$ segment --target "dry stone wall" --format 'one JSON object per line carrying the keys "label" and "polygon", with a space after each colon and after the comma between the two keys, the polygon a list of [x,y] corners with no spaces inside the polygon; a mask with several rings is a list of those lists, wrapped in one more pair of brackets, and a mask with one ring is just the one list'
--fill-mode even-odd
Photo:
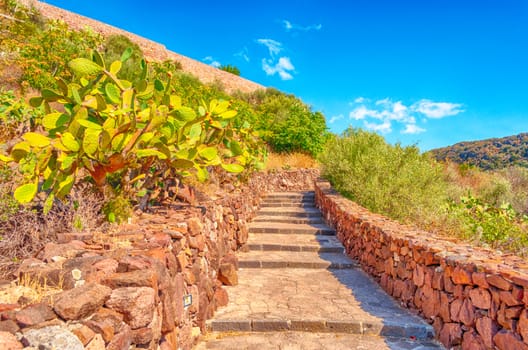
{"label": "dry stone wall", "polygon": [[327,181],[317,180],[316,185],[316,202],[329,224],[336,228],[338,237],[343,243],[348,254],[359,261],[365,271],[375,278],[386,292],[398,300],[402,305],[417,311],[433,326],[440,341],[449,349],[482,349],[519,350],[528,349],[528,263],[519,257],[503,255],[434,236],[430,233],[399,224],[384,217],[370,212],[335,192]]}
{"label": "dry stone wall", "polygon": [[[313,183],[318,174],[317,170],[301,170],[271,174],[260,173],[253,176],[246,185],[229,193],[218,194],[218,199],[200,202],[196,206],[180,205],[156,208],[151,214],[144,213],[134,219],[132,223],[121,225],[113,233],[103,235],[95,233],[63,235],[61,243],[50,243],[34,258],[24,261],[18,272],[26,288],[17,287],[9,291],[12,299],[8,301],[0,287],[0,344],[9,344],[9,349],[21,349],[23,345],[35,348],[76,349],[127,349],[131,347],[163,350],[190,349],[205,327],[205,321],[212,316],[217,308],[228,303],[228,296],[222,285],[236,285],[238,262],[234,253],[245,245],[248,237],[248,224],[258,208],[261,196],[266,192],[276,191],[313,189]],[[25,293],[27,289],[38,290],[42,297],[36,301]],[[42,286],[62,288],[59,292],[47,294]]]}
{"label": "dry stone wall", "polygon": [[106,37],[112,35],[122,35],[126,36],[133,42],[139,45],[148,59],[157,61],[172,60],[178,61],[181,64],[183,71],[194,75],[204,83],[213,83],[218,82],[224,87],[227,92],[233,92],[240,91],[245,93],[265,88],[264,86],[224,71],[169,50],[164,45],[112,26],[71,12],[39,1],[31,0],[21,0],[19,1],[27,6],[33,6],[38,9],[45,18],[52,19],[61,20],[68,24],[72,29],[81,30],[86,28],[90,28]]}

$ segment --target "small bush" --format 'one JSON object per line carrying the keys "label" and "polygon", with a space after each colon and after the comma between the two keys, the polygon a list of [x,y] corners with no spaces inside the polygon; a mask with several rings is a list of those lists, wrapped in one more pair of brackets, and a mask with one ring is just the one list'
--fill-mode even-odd
{"label": "small bush", "polygon": [[240,71],[236,66],[230,65],[223,65],[218,68],[220,69],[235,75],[240,76]]}
{"label": "small bush", "polygon": [[103,207],[103,212],[109,222],[114,223],[121,223],[127,221],[132,215],[132,206],[128,198],[119,195],[111,199],[106,202]]}

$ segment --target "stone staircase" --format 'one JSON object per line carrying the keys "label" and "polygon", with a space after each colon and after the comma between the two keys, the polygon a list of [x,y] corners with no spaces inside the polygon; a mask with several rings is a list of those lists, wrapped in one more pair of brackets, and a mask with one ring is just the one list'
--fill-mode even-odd
{"label": "stone staircase", "polygon": [[342,245],[335,236],[335,231],[325,224],[320,211],[314,206],[314,192],[269,193],[262,203],[259,213],[251,225],[247,252],[239,253],[239,286],[228,287],[229,306],[218,310],[214,318],[208,321],[208,334],[196,349],[438,349],[443,348],[432,340],[434,330],[420,318],[403,309],[360,269],[357,263],[346,256]]}

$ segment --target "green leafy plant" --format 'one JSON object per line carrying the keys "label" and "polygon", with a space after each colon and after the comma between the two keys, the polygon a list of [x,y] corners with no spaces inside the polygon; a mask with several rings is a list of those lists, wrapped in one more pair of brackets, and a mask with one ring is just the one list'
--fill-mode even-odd
{"label": "green leafy plant", "polygon": [[[108,192],[107,177],[119,171],[122,182],[119,188],[131,195],[143,195],[167,176],[185,177],[193,175],[203,182],[208,178],[208,167],[220,167],[229,172],[240,173],[256,160],[245,146],[250,131],[243,128],[233,129],[230,122],[238,113],[230,108],[230,101],[213,99],[208,103],[203,102],[196,110],[183,105],[180,97],[174,94],[170,80],[149,79],[147,64],[142,60],[140,79],[135,83],[117,77],[122,66],[130,57],[133,52],[129,49],[124,52],[119,61],[114,61],[108,67],[100,54],[94,52],[92,59],[80,58],[73,59],[68,65],[73,74],[70,83],[58,78],[59,90],[43,89],[40,97],[31,99],[32,105],[36,107],[43,105],[47,113],[42,120],[43,132],[27,132],[22,137],[22,141],[14,145],[9,155],[0,156],[0,160],[16,162],[25,177],[24,183],[15,190],[14,196],[21,203],[30,203],[39,190],[48,193],[44,206],[45,211],[50,209],[55,198],[64,199],[80,176],[89,175],[94,182],[104,193]],[[63,105],[63,111],[54,110],[51,106],[52,102]]]}
{"label": "green leafy plant", "polygon": [[24,131],[32,128],[40,120],[43,115],[43,110],[31,108],[22,98],[17,98],[12,91],[5,91],[0,88],[0,142],[6,142],[14,138]]}
{"label": "green leafy plant", "polygon": [[142,50],[137,44],[132,42],[129,38],[123,35],[110,35],[105,41],[103,45],[103,57],[106,62],[113,62],[120,59],[123,52],[130,50],[129,58],[123,63],[121,68],[117,74],[118,78],[127,80],[133,82],[140,78],[141,72],[138,67],[144,58]]}
{"label": "green leafy plant", "polygon": [[465,229],[465,238],[480,242],[484,242],[495,247],[505,246],[509,248],[518,248],[528,245],[528,239],[524,233],[523,227],[524,217],[517,213],[509,203],[503,203],[497,206],[492,205],[468,193],[466,196],[462,196],[459,202],[450,201],[446,207],[447,212],[461,221]]}

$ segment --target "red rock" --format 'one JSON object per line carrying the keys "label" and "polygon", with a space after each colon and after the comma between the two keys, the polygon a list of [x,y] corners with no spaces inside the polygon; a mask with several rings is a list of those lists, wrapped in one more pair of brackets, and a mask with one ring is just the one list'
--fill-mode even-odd
{"label": "red rock", "polygon": [[129,324],[132,329],[135,329],[147,326],[152,320],[153,316],[155,297],[155,290],[147,287],[124,287],[113,290],[105,305],[110,308],[124,314],[126,323]]}
{"label": "red rock", "polygon": [[77,256],[79,252],[83,251],[87,245],[80,241],[73,241],[63,244],[47,243],[37,257],[45,262],[51,262],[54,258],[58,256],[68,258],[72,258]]}
{"label": "red rock", "polygon": [[131,328],[127,326],[125,326],[121,332],[115,335],[111,342],[107,345],[106,350],[128,350],[133,341]]}
{"label": "red rock", "polygon": [[101,335],[105,342],[110,342],[113,338],[115,334],[116,330],[112,321],[110,320],[90,319],[92,320],[84,321],[84,325],[89,328],[94,332]]}
{"label": "red rock", "polygon": [[491,305],[491,296],[488,290],[481,288],[476,288],[469,291],[469,296],[474,306],[481,309],[489,309]]}
{"label": "red rock", "polygon": [[132,330],[132,340],[134,344],[139,344],[143,345],[144,344],[148,344],[153,338],[153,330],[148,327],[144,327],[134,330]]}
{"label": "red rock", "polygon": [[511,330],[516,328],[515,325],[516,327],[515,321],[510,318],[509,319],[506,315],[506,308],[504,304],[501,304],[501,305],[497,313],[497,323],[506,329]]}
{"label": "red rock", "polygon": [[149,244],[150,243],[155,246],[162,247],[168,247],[172,241],[172,240],[169,234],[160,232],[157,232],[148,237]]}
{"label": "red rock", "polygon": [[456,322],[460,322],[460,318],[459,315],[463,304],[463,300],[458,298],[454,300],[453,300],[450,305],[450,317],[452,321]]}
{"label": "red rock", "polygon": [[424,272],[424,268],[420,265],[417,265],[415,269],[413,271],[413,280],[414,284],[418,287],[421,287],[424,283],[425,276]]}
{"label": "red rock", "polygon": [[17,340],[16,336],[10,333],[0,331],[0,344],[2,349],[5,350],[21,350],[25,347]]}
{"label": "red rock", "polygon": [[103,305],[110,295],[112,291],[111,289],[105,286],[93,283],[88,283],[88,284],[69,290],[62,292],[54,297],[54,303],[53,307],[55,312],[64,319],[69,320],[78,320],[90,315]]}
{"label": "red rock", "polygon": [[477,334],[473,331],[469,331],[464,333],[462,343],[462,350],[486,350],[486,347],[479,335]]}
{"label": "red rock", "polygon": [[510,307],[506,308],[505,313],[506,318],[511,319],[517,319],[519,318],[522,311],[523,309],[524,311],[524,307],[520,306],[515,306],[517,307]]}
{"label": "red rock", "polygon": [[440,271],[436,271],[435,269],[435,271],[432,278],[432,286],[434,289],[443,290],[444,288],[444,284],[443,273]]}
{"label": "red rock", "polygon": [[486,274],[482,272],[474,272],[472,275],[472,279],[474,284],[485,289],[489,288],[489,285],[486,279]]}
{"label": "red rock", "polygon": [[440,294],[437,290],[433,290],[430,286],[427,290],[424,285],[424,295],[425,299],[423,301],[422,306],[422,310],[426,318],[432,318],[439,314],[440,298]]}
{"label": "red rock", "polygon": [[57,318],[57,315],[53,311],[49,305],[44,303],[40,303],[31,305],[23,309],[16,313],[16,320],[18,324],[22,327],[27,327],[35,325]]}
{"label": "red rock", "polygon": [[104,284],[114,289],[124,287],[149,287],[157,290],[158,286],[158,277],[156,273],[153,269],[148,269],[144,270],[136,270],[128,272],[119,273],[115,273],[110,276],[104,280]]}
{"label": "red rock", "polygon": [[525,310],[522,310],[519,316],[519,322],[518,320],[517,330],[518,332],[522,337],[525,342],[528,342],[528,310],[524,309]]}
{"label": "red rock", "polygon": [[512,288],[512,284],[506,280],[501,276],[496,274],[486,275],[486,281],[491,285],[503,290],[511,290]]}
{"label": "red rock", "polygon": [[238,284],[238,275],[236,269],[234,265],[230,263],[224,263],[220,265],[218,277],[219,280],[226,285],[233,286]]}
{"label": "red rock", "polygon": [[490,318],[486,316],[481,318],[477,318],[476,323],[476,328],[478,333],[481,337],[485,345],[489,348],[493,348],[493,338],[495,334],[496,334],[498,330],[498,326],[495,321]]}
{"label": "red rock", "polygon": [[456,266],[451,275],[451,280],[452,278],[453,283],[460,285],[460,284],[467,285],[472,284],[472,273],[463,268],[459,266]]}
{"label": "red rock", "polygon": [[96,334],[93,338],[87,346],[86,344],[85,350],[105,350],[105,342],[100,334]]}
{"label": "red rock", "polygon": [[162,307],[162,328],[164,333],[171,331],[175,328],[176,312],[176,304],[181,303],[182,297],[178,297],[176,294],[176,290],[175,281],[171,280],[168,287],[161,290],[160,299]]}
{"label": "red rock", "polygon": [[473,326],[475,321],[475,317],[474,308],[470,301],[466,298],[464,300],[459,313],[459,318],[462,323],[467,326]]}
{"label": "red rock", "polygon": [[439,335],[439,339],[442,344],[448,348],[455,346],[460,344],[462,339],[462,331],[460,325],[457,323],[446,323],[442,328]]}
{"label": "red rock", "polygon": [[450,315],[450,304],[451,300],[450,296],[446,293],[442,292],[440,292],[440,303],[439,316],[442,318],[443,322],[447,322],[445,323],[451,322]]}
{"label": "red rock", "polygon": [[187,223],[188,227],[188,231],[191,236],[195,236],[200,234],[202,232],[203,228],[203,223],[197,218],[193,217],[189,219],[188,219]]}
{"label": "red rock", "polygon": [[500,350],[528,350],[528,346],[524,343],[511,332],[502,330],[500,332],[496,333],[493,339],[496,347]]}
{"label": "red rock", "polygon": [[75,328],[71,329],[71,332],[76,335],[84,346],[87,346],[89,342],[93,339],[96,334],[93,330],[86,326],[81,324],[80,326]]}
{"label": "red rock", "polygon": [[455,289],[455,285],[451,279],[450,277],[445,274],[443,279],[444,283],[444,289],[446,292],[453,293],[454,289]]}
{"label": "red rock", "polygon": [[151,259],[140,255],[138,256],[126,256],[119,260],[118,265],[116,272],[126,272],[138,270],[143,270],[152,268],[152,264]]}
{"label": "red rock", "polygon": [[198,249],[198,251],[203,251],[205,247],[205,243],[203,235],[196,235],[198,236],[193,236],[189,237],[189,247],[191,248]]}
{"label": "red rock", "polygon": [[9,320],[0,321],[0,332],[8,332],[14,334],[19,331],[20,328],[17,323],[13,320],[7,319]]}
{"label": "red rock", "polygon": [[239,267],[238,260],[237,256],[233,253],[229,253],[222,257],[221,261],[220,259],[220,264],[227,263],[228,263],[232,264],[235,268],[237,271]]}
{"label": "red rock", "polygon": [[501,291],[499,292],[499,296],[500,300],[508,306],[514,306],[521,305],[523,304],[523,300],[524,292],[523,288],[513,285],[512,286],[512,290],[510,291]]}
{"label": "red rock", "polygon": [[6,311],[9,311],[14,310],[20,307],[20,305],[18,304],[4,304],[0,303],[0,313],[2,313]]}
{"label": "red rock", "polygon": [[401,298],[405,288],[405,284],[403,280],[398,279],[394,281],[393,292],[392,296],[395,298]]}
{"label": "red rock", "polygon": [[229,299],[227,291],[221,286],[216,288],[214,295],[215,304],[218,308],[219,307],[227,306],[228,304]]}

